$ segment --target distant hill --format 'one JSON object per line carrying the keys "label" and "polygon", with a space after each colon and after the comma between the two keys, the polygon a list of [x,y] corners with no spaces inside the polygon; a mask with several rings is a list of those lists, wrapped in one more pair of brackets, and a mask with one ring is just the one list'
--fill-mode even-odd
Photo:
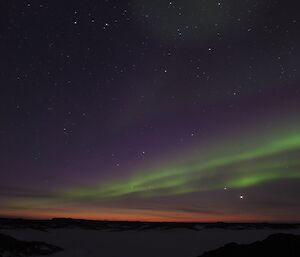
{"label": "distant hill", "polygon": [[300,257],[300,235],[282,234],[273,234],[266,239],[262,241],[258,241],[248,245],[242,245],[234,243],[230,243],[218,249],[209,252],[205,252],[201,257],[256,257],[260,256],[271,257]]}
{"label": "distant hill", "polygon": [[43,230],[59,228],[79,228],[97,230],[124,231],[133,230],[137,231],[148,230],[161,230],[184,229],[192,230],[215,229],[247,230],[252,229],[278,229],[283,230],[300,228],[300,224],[288,224],[266,223],[225,223],[221,222],[211,223],[200,223],[168,222],[140,222],[118,221],[99,221],[87,220],[64,218],[56,218],[49,220],[37,220],[15,219],[0,218],[0,229],[22,229],[27,228],[39,230]]}

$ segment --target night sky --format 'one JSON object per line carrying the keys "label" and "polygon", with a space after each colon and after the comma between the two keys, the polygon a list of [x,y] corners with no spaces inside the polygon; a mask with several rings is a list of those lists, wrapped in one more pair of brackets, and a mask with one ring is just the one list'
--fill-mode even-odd
{"label": "night sky", "polygon": [[197,0],[192,1],[180,0],[165,1],[151,0],[22,1],[1,0],[1,6],[0,28],[0,215],[7,217],[41,218],[64,217],[115,220],[181,221],[300,221],[300,84],[299,73],[300,55],[298,47],[300,42],[299,9],[297,1],[265,0]]}

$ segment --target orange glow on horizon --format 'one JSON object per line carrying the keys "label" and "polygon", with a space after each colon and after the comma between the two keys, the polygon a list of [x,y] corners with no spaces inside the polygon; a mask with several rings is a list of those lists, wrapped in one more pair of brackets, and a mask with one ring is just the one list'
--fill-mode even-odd
{"label": "orange glow on horizon", "polygon": [[27,210],[22,213],[19,211],[8,211],[1,210],[0,215],[3,217],[9,217],[31,219],[42,219],[63,218],[67,218],[91,220],[123,221],[159,222],[280,222],[280,220],[285,220],[283,217],[276,219],[267,216],[249,215],[223,215],[201,214],[181,212],[161,211],[154,210],[148,211],[142,210],[117,210],[97,212],[93,211],[76,211],[72,212],[60,211],[37,211]]}

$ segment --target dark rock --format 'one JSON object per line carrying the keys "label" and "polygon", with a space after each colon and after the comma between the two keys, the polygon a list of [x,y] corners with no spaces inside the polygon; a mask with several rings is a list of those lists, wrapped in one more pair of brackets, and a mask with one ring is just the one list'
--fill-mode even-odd
{"label": "dark rock", "polygon": [[300,235],[284,234],[275,234],[270,236],[266,239],[262,241],[258,241],[248,245],[242,245],[234,243],[230,243],[218,249],[209,252],[205,252],[201,257],[256,257],[260,256],[269,257],[300,257]]}
{"label": "dark rock", "polygon": [[62,248],[55,246],[42,242],[30,242],[18,240],[10,236],[0,234],[0,257],[17,257],[38,256],[47,255],[55,253],[63,250]]}

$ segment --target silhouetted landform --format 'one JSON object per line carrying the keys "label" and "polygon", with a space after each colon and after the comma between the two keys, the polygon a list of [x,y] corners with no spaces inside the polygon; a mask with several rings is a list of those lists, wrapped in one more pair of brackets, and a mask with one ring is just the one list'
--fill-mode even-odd
{"label": "silhouetted landform", "polygon": [[284,234],[273,234],[266,239],[262,241],[258,241],[248,245],[241,245],[234,243],[230,243],[218,249],[209,252],[205,252],[201,257],[253,257],[257,256],[274,257],[300,257],[300,235]]}
{"label": "silhouetted landform", "polygon": [[17,257],[38,256],[49,255],[63,250],[62,248],[55,246],[42,242],[33,242],[21,241],[14,238],[6,235],[0,234],[0,257]]}
{"label": "silhouetted landform", "polygon": [[182,229],[195,230],[197,231],[205,229],[229,229],[233,230],[266,229],[276,229],[283,230],[300,228],[300,224],[289,224],[255,223],[225,223],[221,222],[213,223],[194,223],[160,222],[138,222],[116,221],[98,221],[63,218],[56,218],[49,220],[37,220],[15,219],[0,218],[0,229],[33,229],[45,231],[49,229],[64,228],[77,228],[95,230],[124,231],[133,230],[137,231],[150,230],[163,230]]}

